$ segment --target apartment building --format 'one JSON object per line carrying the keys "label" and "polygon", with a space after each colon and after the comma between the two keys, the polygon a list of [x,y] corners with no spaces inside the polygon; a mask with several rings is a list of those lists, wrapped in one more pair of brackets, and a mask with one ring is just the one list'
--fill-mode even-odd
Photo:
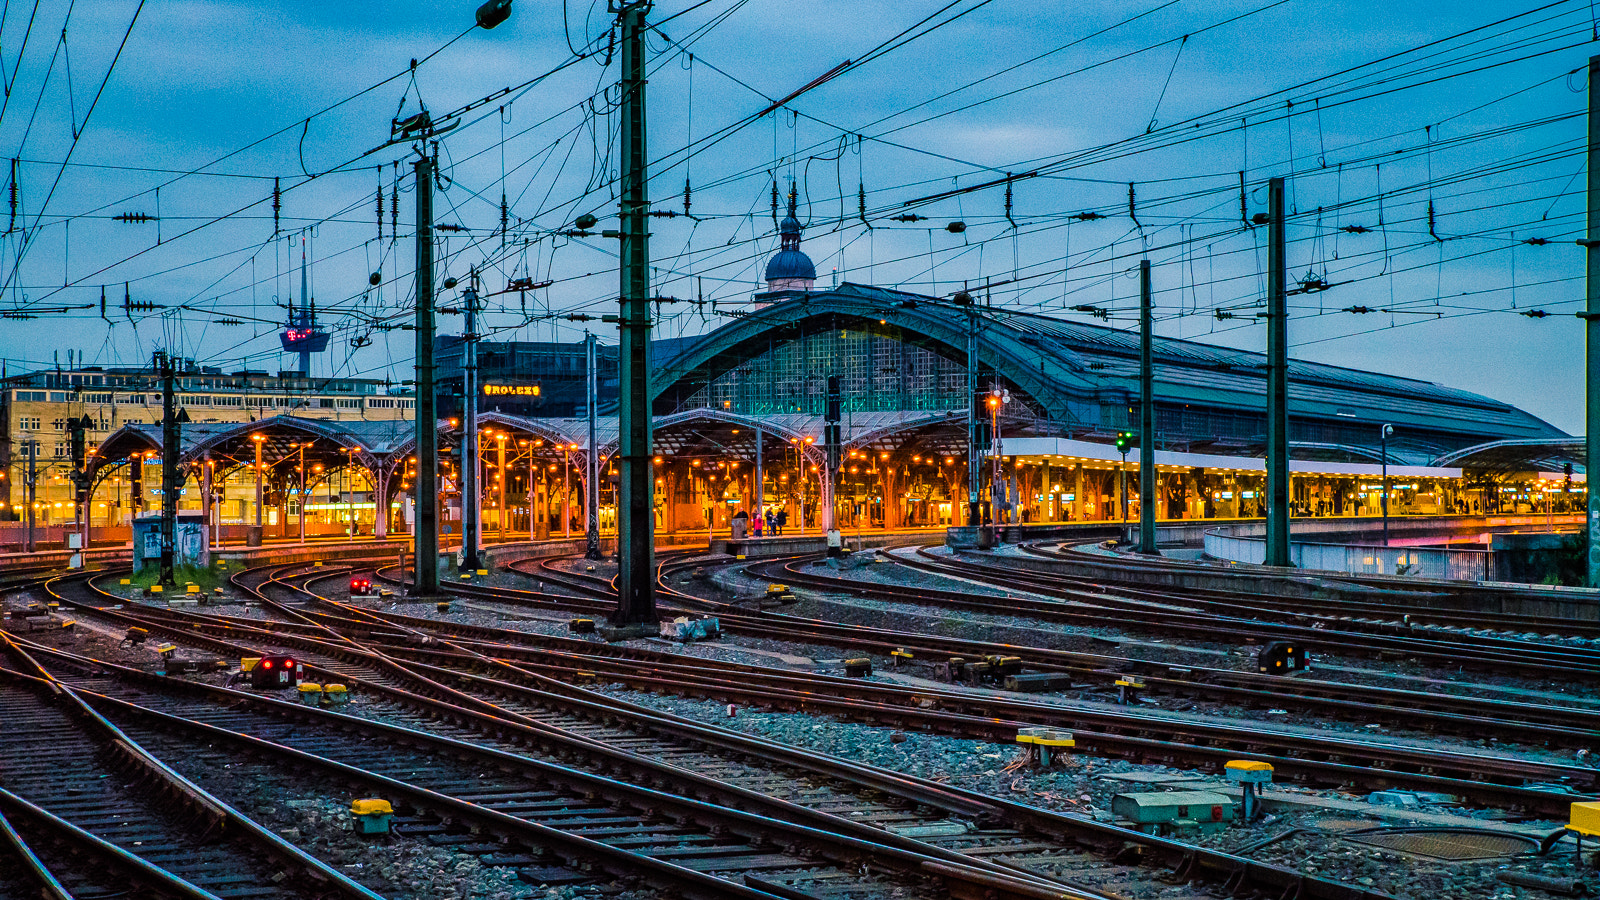
{"label": "apartment building", "polygon": [[[85,437],[89,451],[124,425],[160,423],[162,414],[160,382],[151,368],[85,367],[41,370],[0,380],[0,522],[23,519],[30,468],[35,485],[36,523],[43,526],[74,521],[70,421],[87,416],[92,424]],[[296,372],[243,371],[231,373],[181,360],[175,400],[194,423],[240,423],[283,414],[340,421],[414,419],[415,401],[409,390],[371,379],[305,377]]]}

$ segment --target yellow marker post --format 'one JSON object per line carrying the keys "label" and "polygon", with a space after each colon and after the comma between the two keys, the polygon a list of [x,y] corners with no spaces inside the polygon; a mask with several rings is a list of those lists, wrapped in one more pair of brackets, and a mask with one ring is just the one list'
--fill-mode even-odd
{"label": "yellow marker post", "polygon": [[1048,767],[1051,763],[1052,748],[1069,749],[1075,747],[1075,739],[1072,733],[1046,727],[1029,727],[1019,729],[1015,741],[1020,744],[1036,747],[1040,767]]}
{"label": "yellow marker post", "polygon": [[1571,803],[1569,819],[1566,829],[1574,832],[1577,848],[1577,857],[1580,867],[1582,863],[1582,841],[1584,836],[1600,837],[1600,802],[1589,801]]}
{"label": "yellow marker post", "polygon": [[1274,771],[1273,765],[1264,761],[1248,760],[1233,760],[1225,763],[1225,776],[1228,782],[1240,785],[1242,794],[1242,821],[1246,824],[1252,823],[1258,814],[1260,802],[1259,795],[1260,785],[1272,783]]}

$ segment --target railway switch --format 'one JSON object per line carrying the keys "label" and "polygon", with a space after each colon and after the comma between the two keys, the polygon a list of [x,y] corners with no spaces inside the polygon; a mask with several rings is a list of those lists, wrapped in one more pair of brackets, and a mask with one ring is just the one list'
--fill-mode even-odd
{"label": "railway switch", "polygon": [[344,705],[349,702],[349,692],[346,685],[334,683],[324,685],[322,691],[323,702],[327,706],[335,707]]}
{"label": "railway switch", "polygon": [[65,631],[74,631],[76,624],[75,620],[69,619],[61,621],[61,629]]}
{"label": "railway switch", "polygon": [[1240,785],[1242,794],[1241,821],[1245,824],[1253,823],[1260,811],[1260,785],[1272,783],[1274,768],[1270,763],[1250,760],[1235,760],[1225,763],[1225,776],[1228,782]]}
{"label": "railway switch", "polygon": [[447,600],[440,600],[436,602],[436,611],[440,613],[445,613],[450,611],[451,605],[451,601]]}
{"label": "railway switch", "polygon": [[870,658],[855,658],[844,660],[844,668],[846,677],[858,678],[867,676],[872,674],[872,662]]}
{"label": "railway switch", "polygon": [[947,661],[936,664],[936,674],[943,680],[950,683],[956,683],[964,678],[965,659],[961,657],[950,657]]}
{"label": "railway switch", "polygon": [[[1571,803],[1569,819],[1566,829],[1573,832],[1577,847],[1577,859],[1581,867],[1583,858],[1583,840],[1585,836],[1600,837],[1600,802],[1588,801]],[[1600,862],[1599,855],[1596,862]]]}
{"label": "railway switch", "polygon": [[317,683],[303,682],[297,687],[299,700],[303,705],[317,707],[323,705],[323,686]]}
{"label": "railway switch", "polygon": [[1006,676],[1020,674],[1022,669],[1022,658],[1014,656],[990,655],[985,658],[989,666],[988,674],[991,680],[1002,681]]}
{"label": "railway switch", "polygon": [[1073,687],[1072,677],[1065,673],[1020,673],[1006,676],[1003,680],[1003,685],[1006,690],[1020,692],[1047,692],[1069,690]]}
{"label": "railway switch", "polygon": [[1075,746],[1075,738],[1071,732],[1045,727],[1026,727],[1018,730],[1016,742],[1023,745],[1028,761],[1042,768],[1051,766],[1053,753],[1063,752]]}
{"label": "railway switch", "polygon": [[292,657],[284,655],[262,656],[248,671],[251,687],[268,689],[280,689],[298,686],[303,672],[302,664]]}
{"label": "railway switch", "polygon": [[177,649],[176,645],[169,643],[164,643],[156,647],[156,653],[162,659],[163,663],[170,664]]}
{"label": "railway switch", "polygon": [[1227,795],[1205,791],[1159,791],[1118,794],[1112,799],[1112,812],[1118,819],[1128,822],[1136,830],[1160,836],[1191,833],[1213,833],[1226,827],[1234,819],[1234,801]]}
{"label": "railway switch", "polygon": [[1133,705],[1138,703],[1140,693],[1146,688],[1146,684],[1140,679],[1131,676],[1117,679],[1114,683],[1118,689],[1118,703],[1122,705]]}
{"label": "railway switch", "polygon": [[352,802],[350,811],[356,822],[357,831],[362,834],[387,834],[390,830],[390,821],[395,813],[389,801],[378,799],[359,799]]}
{"label": "railway switch", "polygon": [[1301,671],[1308,671],[1310,667],[1310,659],[1304,647],[1293,643],[1277,641],[1266,644],[1258,653],[1258,669],[1261,673],[1278,675]]}
{"label": "railway switch", "polygon": [[908,663],[914,658],[914,654],[901,648],[897,648],[890,653],[893,668],[898,669],[903,662]]}
{"label": "railway switch", "polygon": [[569,632],[576,634],[593,634],[596,630],[596,625],[594,619],[584,618],[575,618],[569,621]]}

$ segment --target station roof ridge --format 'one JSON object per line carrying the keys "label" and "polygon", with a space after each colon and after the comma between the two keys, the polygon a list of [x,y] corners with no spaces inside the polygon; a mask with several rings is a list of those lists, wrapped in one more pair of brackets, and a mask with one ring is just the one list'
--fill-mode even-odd
{"label": "station roof ridge", "polygon": [[[1032,311],[979,306],[984,318],[979,335],[979,359],[1018,386],[1048,417],[1061,422],[1094,421],[1092,407],[1133,403],[1138,395],[1138,336],[1136,331],[1066,320]],[[1397,418],[1412,431],[1429,434],[1435,453],[1494,439],[1566,437],[1560,429],[1509,403],[1435,382],[1303,360],[1290,360],[1290,417],[1365,426]],[[833,289],[776,291],[758,296],[769,304],[695,338],[682,339],[655,359],[658,397],[680,382],[691,387],[703,383],[765,349],[773,332],[784,332],[830,316],[892,324],[961,358],[965,353],[967,307],[941,297],[846,282]],[[1181,338],[1155,337],[1157,401],[1171,406],[1191,406],[1259,415],[1264,408],[1266,354]]]}

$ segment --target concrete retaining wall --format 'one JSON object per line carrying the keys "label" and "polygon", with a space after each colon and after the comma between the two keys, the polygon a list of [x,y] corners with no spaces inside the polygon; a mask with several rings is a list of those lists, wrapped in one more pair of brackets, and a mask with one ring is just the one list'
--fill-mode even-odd
{"label": "concrete retaining wall", "polygon": [[[1403,595],[1404,603],[1438,609],[1567,618],[1583,621],[1600,621],[1600,590],[1517,584],[1441,582],[1423,579],[1370,576],[1358,584],[1331,575],[1291,572],[1241,564],[1222,566],[1170,560],[1131,559],[1116,555],[1099,556],[1085,553],[1064,558],[1008,556],[1006,561],[1020,569],[1109,582],[1135,584],[1171,590],[1209,590],[1252,593],[1284,597],[1325,598],[1380,602],[1391,593]],[[993,553],[971,553],[991,561]]]}

